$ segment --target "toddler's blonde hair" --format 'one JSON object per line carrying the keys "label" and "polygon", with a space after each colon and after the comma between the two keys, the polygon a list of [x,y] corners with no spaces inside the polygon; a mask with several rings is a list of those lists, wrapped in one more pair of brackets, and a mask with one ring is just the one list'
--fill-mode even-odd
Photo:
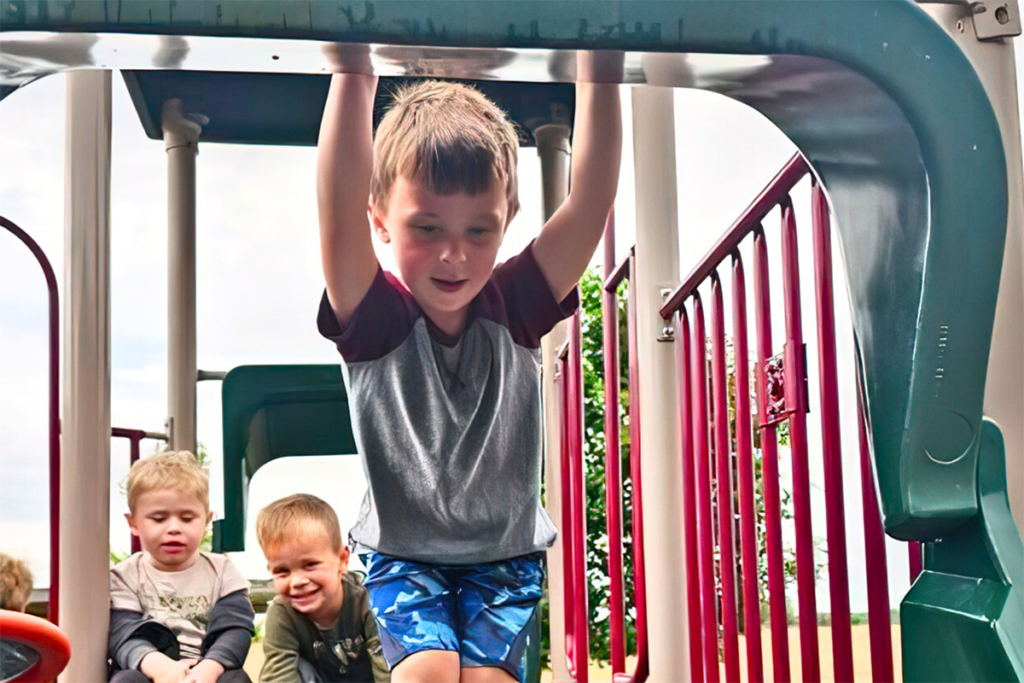
{"label": "toddler's blonde hair", "polygon": [[166,451],[145,459],[137,461],[132,467],[125,482],[129,510],[134,514],[139,496],[152,490],[176,490],[191,495],[195,495],[202,503],[205,510],[209,512],[209,476],[192,453],[187,451]]}
{"label": "toddler's blonde hair", "polygon": [[273,547],[294,536],[299,528],[310,523],[320,525],[332,546],[333,552],[340,553],[342,549],[342,538],[337,514],[331,506],[321,499],[310,494],[299,493],[274,501],[259,511],[256,521],[256,530],[258,543],[266,555],[267,549]]}
{"label": "toddler's blonde hair", "polygon": [[28,604],[33,585],[33,576],[25,563],[4,553],[0,553],[0,609],[24,612]]}

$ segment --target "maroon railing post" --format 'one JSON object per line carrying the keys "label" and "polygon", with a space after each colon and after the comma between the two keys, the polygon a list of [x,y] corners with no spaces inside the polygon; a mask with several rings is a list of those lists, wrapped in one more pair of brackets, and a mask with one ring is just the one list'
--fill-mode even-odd
{"label": "maroon railing post", "polygon": [[886,682],[895,680],[892,653],[892,632],[888,588],[888,572],[884,533],[872,468],[870,452],[865,425],[865,417],[862,404],[858,397],[858,427],[862,500],[864,527],[869,629],[872,675],[873,681]]}
{"label": "maroon railing post", "polygon": [[836,683],[852,683],[854,676],[844,504],[842,460],[839,414],[838,381],[835,334],[831,242],[828,204],[824,193],[818,182],[812,184],[812,228],[815,281],[823,459],[824,468],[830,602],[831,612],[834,676]]}
{"label": "maroon railing post", "polygon": [[819,683],[820,677],[815,586],[814,552],[811,513],[806,422],[806,398],[804,394],[806,374],[800,300],[799,268],[795,217],[791,200],[787,196],[782,202],[782,241],[783,281],[787,338],[785,349],[786,406],[793,411],[789,417],[793,481],[794,518],[796,530],[796,552],[802,675],[804,682]]}
{"label": "maroon railing post", "polygon": [[726,373],[724,303],[721,284],[716,270],[712,275],[712,288],[713,304],[711,316],[712,376],[714,417],[713,424],[716,461],[717,501],[719,529],[719,568],[721,580],[721,603],[725,681],[740,681],[738,637],[736,608],[733,494],[730,431],[728,412],[728,390]]}
{"label": "maroon railing post", "polygon": [[579,683],[588,683],[589,665],[588,594],[586,579],[585,560],[586,535],[584,511],[584,491],[582,463],[582,378],[580,314],[578,310],[571,319],[567,357],[564,372],[567,401],[567,412],[564,420],[568,431],[567,437],[568,470],[570,507],[568,518],[572,529],[571,542],[564,550],[571,554],[573,610],[566,613],[566,618],[573,621],[571,650],[567,633],[567,650],[573,662],[575,680]]}
{"label": "maroon railing post", "polygon": [[[636,288],[631,281],[627,303],[627,318],[630,415],[630,476],[632,483],[633,516],[632,520],[635,622],[637,638],[637,664],[633,674],[613,674],[613,682],[618,683],[643,683],[649,674],[646,606],[647,602],[646,591],[642,489],[641,436],[640,427],[641,421],[640,404],[637,329],[637,297]],[[635,254],[629,257],[629,272],[635,275]]]}
{"label": "maroon railing post", "polygon": [[561,441],[560,457],[561,471],[561,534],[563,558],[563,604],[565,623],[565,645],[566,663],[570,677],[575,679],[576,675],[575,614],[575,605],[574,600],[576,579],[574,570],[573,507],[570,446],[569,442],[571,414],[569,367],[569,359],[560,357],[557,362],[555,379],[561,383],[561,404],[562,414],[560,423]]}
{"label": "maroon railing post", "polygon": [[711,481],[709,455],[709,431],[706,364],[707,358],[705,321],[701,300],[698,294],[693,294],[693,312],[694,322],[691,343],[693,425],[697,479],[697,515],[703,624],[705,680],[709,683],[718,683],[720,676],[718,662],[718,630],[716,606],[714,558],[714,545],[711,496]]}
{"label": "maroon railing post", "polygon": [[[619,322],[618,297],[615,292],[602,289],[604,372],[606,518],[609,543],[608,549],[611,662],[613,672],[625,672],[625,629],[622,537],[621,446],[619,414]],[[615,269],[614,213],[609,213],[604,234],[603,280],[607,280]]]}
{"label": "maroon railing post", "polygon": [[49,568],[49,589],[47,619],[58,626],[59,612],[59,581],[60,489],[61,480],[60,463],[60,404],[59,381],[59,308],[57,283],[53,269],[45,253],[28,233],[11,221],[0,215],[0,224],[15,236],[29,249],[41,268],[47,288],[48,305],[48,441],[50,559]]}
{"label": "maroon railing post", "polygon": [[753,683],[761,683],[764,677],[761,645],[756,526],[753,455],[751,437],[751,416],[749,374],[749,361],[745,280],[742,261],[738,253],[734,253],[732,264],[734,365],[736,426],[735,431],[737,457],[744,614],[744,630],[747,659],[747,677]]}
{"label": "maroon railing post", "polygon": [[759,227],[755,235],[753,264],[755,301],[755,319],[757,346],[757,382],[764,495],[768,583],[772,645],[772,661],[774,680],[778,683],[791,682],[781,523],[781,510],[776,428],[773,424],[766,424],[769,400],[766,382],[765,368],[769,358],[773,356],[770,297],[767,250],[764,233]]}
{"label": "maroon railing post", "polygon": [[701,602],[697,534],[697,513],[692,414],[691,408],[690,355],[690,326],[685,307],[678,309],[675,318],[675,355],[677,371],[677,386],[680,432],[680,451],[682,459],[684,524],[684,554],[686,566],[687,617],[689,634],[690,676],[693,681],[704,680],[703,642],[701,626]]}

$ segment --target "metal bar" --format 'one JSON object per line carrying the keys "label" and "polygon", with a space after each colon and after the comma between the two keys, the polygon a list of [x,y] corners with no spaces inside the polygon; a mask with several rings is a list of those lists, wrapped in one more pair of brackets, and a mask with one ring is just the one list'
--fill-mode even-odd
{"label": "metal bar", "polygon": [[585,551],[586,535],[583,499],[584,495],[582,463],[582,378],[580,314],[577,310],[571,321],[568,351],[565,361],[566,413],[563,421],[567,429],[566,451],[568,468],[563,472],[570,488],[566,497],[570,509],[563,519],[568,519],[572,530],[570,540],[565,549],[568,554],[571,571],[571,605],[567,604],[566,617],[571,620],[572,628],[566,631],[566,650],[570,660],[571,673],[578,683],[588,683],[589,647],[587,586],[585,568]]}
{"label": "metal bar", "polygon": [[694,461],[694,439],[691,400],[690,326],[686,308],[682,306],[675,315],[676,335],[675,349],[677,372],[677,386],[683,479],[684,531],[684,548],[686,567],[687,618],[689,635],[689,648],[691,679],[698,682],[704,679],[704,659],[701,617],[700,571],[698,555],[696,487]]}
{"label": "metal bar", "polygon": [[834,680],[838,683],[852,683],[854,675],[845,520],[837,370],[831,240],[828,203],[820,183],[814,182],[812,189],[812,228],[815,275],[815,288],[823,460],[824,469],[829,581]]}
{"label": "metal bar", "polygon": [[34,239],[18,225],[0,215],[0,224],[10,232],[26,246],[37,261],[42,271],[46,285],[48,301],[48,437],[49,509],[50,546],[48,619],[53,625],[58,625],[59,590],[60,484],[61,478],[60,455],[59,328],[59,305],[57,283],[53,269],[45,253]]}
{"label": "metal bar", "polygon": [[865,425],[865,416],[862,403],[858,395],[858,427],[862,501],[864,528],[869,630],[872,678],[876,682],[894,681],[891,621],[888,588],[888,574],[884,532],[872,469],[870,452]]}
{"label": "metal bar", "polygon": [[[562,410],[561,429],[562,435],[561,444],[562,529],[564,589],[564,612],[566,616],[565,639],[566,662],[570,677],[575,680],[577,672],[575,662],[575,588],[576,578],[574,568],[574,522],[572,512],[573,504],[571,474],[571,462],[569,438],[571,421],[570,380],[568,376],[568,357],[560,353],[557,362],[557,381],[561,383],[561,404]],[[570,349],[566,346],[566,353]]]}
{"label": "metal bar", "polygon": [[603,286],[605,292],[615,292],[621,282],[630,276],[631,259],[636,249],[631,249],[630,255],[617,266],[613,268],[612,272],[606,276]]}
{"label": "metal bar", "polygon": [[[602,291],[604,383],[606,510],[606,519],[608,539],[608,554],[611,663],[613,672],[625,672],[625,625],[622,542],[623,527],[622,522],[621,455],[619,387],[619,324],[618,297],[614,289]],[[614,214],[609,212],[604,235],[604,258],[602,274],[606,280],[615,267]]]}
{"label": "metal bar", "polygon": [[704,646],[705,680],[709,683],[718,683],[720,676],[718,661],[718,626],[716,608],[714,553],[709,452],[706,355],[706,335],[703,309],[699,294],[695,293],[693,297],[693,309],[694,325],[691,339],[692,387],[692,400],[695,468],[697,475],[697,516]]}
{"label": "metal bar", "polygon": [[916,541],[908,543],[909,562],[910,574],[911,585],[923,570],[923,548],[921,543]]}
{"label": "metal bar", "polygon": [[785,350],[786,404],[796,408],[789,418],[793,481],[794,518],[796,530],[796,557],[802,669],[801,674],[803,680],[812,683],[820,682],[820,670],[815,589],[814,550],[812,531],[809,472],[804,389],[806,374],[804,363],[800,294],[798,252],[795,217],[791,200],[787,197],[782,202],[782,240],[783,282],[787,336]]}
{"label": "metal bar", "polygon": [[[760,429],[765,516],[766,544],[772,649],[773,679],[778,683],[789,683],[791,679],[789,654],[781,523],[781,511],[776,426],[770,425]],[[762,230],[758,229],[755,236],[753,261],[757,358],[756,374],[759,414],[762,421],[767,412],[769,399],[767,394],[765,368],[768,359],[773,355],[772,342],[770,292],[766,241]]]}
{"label": "metal bar", "polygon": [[[633,285],[629,289],[627,308],[628,360],[629,366],[630,427],[630,474],[633,490],[632,500],[633,504],[632,526],[635,622],[637,638],[637,660],[633,674],[613,674],[613,683],[643,683],[647,679],[649,671],[648,648],[647,609],[643,514],[640,411],[639,364],[637,333],[637,288]],[[630,271],[635,271],[635,254],[629,257]]]}
{"label": "metal bar", "polygon": [[734,516],[730,432],[728,412],[728,392],[726,370],[724,304],[723,293],[717,271],[713,271],[711,276],[713,302],[711,319],[713,418],[712,425],[717,463],[716,471],[719,548],[719,569],[721,580],[721,613],[725,675],[726,681],[739,681],[740,675],[735,579],[735,548],[733,534]]}
{"label": "metal bar", "polygon": [[738,478],[744,617],[744,630],[747,660],[747,677],[753,683],[760,683],[764,680],[761,642],[757,558],[758,559],[753,456],[751,434],[751,418],[746,294],[743,264],[738,253],[734,253],[732,266],[734,364],[736,425],[735,432]]}
{"label": "metal bar", "polygon": [[659,311],[662,318],[668,319],[712,272],[724,260],[734,251],[743,238],[755,230],[763,219],[773,208],[787,197],[789,192],[810,169],[801,154],[796,153],[776,175],[726,232],[719,241],[671,294]]}

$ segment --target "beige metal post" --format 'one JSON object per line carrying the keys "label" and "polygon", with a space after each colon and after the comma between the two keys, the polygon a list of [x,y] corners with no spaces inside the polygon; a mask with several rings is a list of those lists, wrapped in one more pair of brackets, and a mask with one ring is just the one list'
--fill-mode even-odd
{"label": "beige metal post", "polygon": [[651,683],[675,683],[691,679],[688,671],[685,579],[685,564],[682,551],[682,473],[678,445],[677,405],[673,343],[659,341],[665,325],[659,315],[663,291],[679,283],[677,201],[673,89],[639,86],[632,88],[632,107],[636,210],[636,273],[632,274],[630,286],[636,287],[643,487],[650,665]]}
{"label": "beige metal post", "polygon": [[[557,527],[562,530],[561,509],[561,482],[560,461],[561,435],[558,427],[561,423],[561,407],[554,377],[557,350],[565,342],[567,326],[562,323],[542,339],[543,377],[543,398],[545,409],[545,493],[545,508]],[[565,125],[547,124],[533,131],[541,164],[544,218],[548,219],[567,196],[570,153],[569,139],[570,129]],[[563,551],[561,537],[547,553],[550,645],[550,658],[554,683],[565,683],[570,680],[566,664],[564,641],[565,629],[563,563]]]}
{"label": "beige metal post", "polygon": [[105,70],[72,71],[67,74],[65,188],[65,251],[62,431],[60,517],[59,622],[70,638],[72,657],[60,680],[71,683],[106,680],[106,661],[109,608],[110,369],[110,266],[111,71]]}
{"label": "beige metal post", "polygon": [[196,186],[195,165],[201,126],[195,120],[183,118],[180,100],[174,99],[165,102],[162,113],[162,124],[168,163],[168,428],[171,449],[196,452],[196,394],[197,372],[196,347],[196,256],[195,252],[196,208]]}
{"label": "beige metal post", "polygon": [[[1022,172],[1021,135],[1013,40],[1008,37],[982,41],[976,34],[972,4],[921,5],[956,41],[973,65],[990,99],[1000,127],[1007,163],[1009,202],[1007,235],[985,391],[984,414],[998,423],[1005,439],[1008,492],[1012,511],[1018,530],[1024,530],[1024,275],[1024,176]],[[996,3],[977,3],[994,7]],[[1020,10],[1012,3],[1014,12]]]}

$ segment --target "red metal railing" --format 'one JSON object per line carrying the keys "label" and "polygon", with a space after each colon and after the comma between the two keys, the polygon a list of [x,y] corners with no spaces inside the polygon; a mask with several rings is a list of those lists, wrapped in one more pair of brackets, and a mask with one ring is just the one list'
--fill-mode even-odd
{"label": "red metal railing", "polygon": [[26,245],[38,262],[43,272],[48,294],[48,441],[50,550],[48,620],[57,626],[59,610],[59,568],[60,472],[59,349],[59,312],[57,282],[50,262],[40,247],[24,230],[8,219],[0,216],[0,224]]}
{"label": "red metal railing", "polygon": [[[747,681],[764,681],[759,606],[761,589],[768,590],[773,680],[792,681],[789,657],[777,430],[787,422],[792,475],[800,646],[801,681],[820,681],[807,415],[810,409],[801,306],[796,220],[789,192],[810,170],[801,156],[794,156],[670,296],[660,312],[666,320],[674,317],[680,417],[680,452],[683,462],[684,555],[687,563],[687,591],[690,607],[690,665],[693,680],[741,680],[737,606],[741,595]],[[816,182],[812,186],[812,229],[815,272],[816,332],[825,498],[833,674],[836,681],[853,681],[853,659],[843,487],[828,198]],[[884,539],[861,412],[860,451],[873,679],[893,681],[891,634]],[[760,223],[776,206],[781,209],[781,244],[785,339],[781,354],[773,349],[766,235]],[[750,401],[746,282],[739,245],[753,234],[753,281],[758,422],[754,426]],[[760,445],[767,585],[759,585],[754,432]],[[718,270],[731,258],[733,391],[728,371],[725,299]],[[710,338],[705,327],[705,308],[697,287],[710,280]],[[720,638],[724,671],[718,670]],[[912,563],[921,553],[911,548]]]}
{"label": "red metal railing", "polygon": [[588,595],[586,562],[585,492],[583,478],[583,437],[582,378],[580,316],[579,311],[571,318],[569,339],[559,354],[556,381],[561,383],[562,408],[561,435],[561,488],[564,589],[565,643],[567,666],[571,677],[580,683],[588,682],[589,664]]}
{"label": "red metal railing", "polygon": [[[641,417],[636,320],[636,289],[630,286],[627,299],[627,329],[630,456],[630,476],[632,484],[632,526],[635,624],[637,639],[637,657],[633,673],[625,671],[625,640],[624,617],[611,625],[612,676],[614,683],[643,683],[649,675],[647,605],[642,492],[641,453]],[[617,330],[619,321],[617,292],[619,285],[635,271],[635,254],[631,255],[614,269],[614,221],[610,216],[605,233],[605,273],[604,290],[605,330],[609,325],[617,329],[615,334],[606,334],[603,343],[606,372],[604,385],[606,434],[609,424],[615,423],[615,441],[606,441],[606,457],[618,460],[620,444],[618,437],[619,403],[618,367],[620,356]],[[607,519],[609,553],[609,574],[622,575],[621,553],[622,543],[622,525],[613,523],[610,514]],[[613,471],[605,469],[607,496],[616,498],[616,505],[621,506],[621,474],[617,465]],[[609,602],[622,608],[625,602],[625,590],[621,578],[616,585],[610,585]],[[606,373],[609,367],[616,368],[612,373]]]}
{"label": "red metal railing", "polygon": [[[130,446],[130,466],[134,465],[140,458],[140,442],[144,439],[152,439],[164,441],[168,440],[167,434],[148,432],[143,430],[119,428],[114,427],[111,431],[112,438],[125,438],[129,440]],[[130,546],[132,554],[141,551],[140,539],[133,534],[131,538]]]}

